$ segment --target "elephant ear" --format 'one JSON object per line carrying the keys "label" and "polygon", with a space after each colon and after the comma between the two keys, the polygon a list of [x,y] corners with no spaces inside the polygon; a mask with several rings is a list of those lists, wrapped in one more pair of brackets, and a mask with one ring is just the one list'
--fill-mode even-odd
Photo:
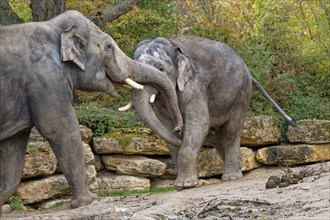
{"label": "elephant ear", "polygon": [[191,66],[191,62],[188,56],[184,55],[181,49],[178,46],[177,51],[178,49],[177,65],[178,73],[177,80],[177,84],[180,91],[183,91],[186,83],[193,77]]}
{"label": "elephant ear", "polygon": [[64,30],[61,34],[61,60],[64,61],[72,61],[79,66],[81,70],[85,71],[85,65],[87,60],[87,56],[86,51],[87,41],[77,33],[77,27],[78,26],[74,25],[69,28],[70,29]]}

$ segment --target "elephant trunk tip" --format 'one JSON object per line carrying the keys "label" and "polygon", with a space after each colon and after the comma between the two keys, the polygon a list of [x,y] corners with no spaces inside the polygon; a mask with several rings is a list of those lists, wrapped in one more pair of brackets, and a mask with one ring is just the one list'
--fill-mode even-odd
{"label": "elephant trunk tip", "polygon": [[177,132],[180,136],[182,135],[183,125],[182,123],[180,124],[173,129],[173,132]]}

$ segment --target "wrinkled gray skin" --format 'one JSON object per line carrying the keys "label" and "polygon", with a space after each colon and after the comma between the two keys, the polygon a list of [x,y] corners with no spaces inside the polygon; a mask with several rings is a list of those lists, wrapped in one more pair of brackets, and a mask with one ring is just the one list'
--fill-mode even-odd
{"label": "wrinkled gray skin", "polygon": [[0,210],[5,201],[13,194],[20,182],[25,153],[31,128],[35,126],[42,136],[49,141],[64,174],[73,192],[71,207],[75,208],[83,204],[89,204],[97,197],[88,190],[86,183],[86,176],[79,125],[72,105],[74,89],[103,92],[118,97],[116,90],[110,80],[121,83],[125,78],[130,77],[138,82],[155,86],[166,97],[166,102],[173,113],[173,120],[179,131],[182,126],[182,118],[177,103],[177,97],[172,83],[162,75],[160,71],[148,65],[137,62],[127,57],[119,48],[112,38],[96,27],[92,22],[76,11],[68,11],[48,21],[5,26],[0,26],[0,108]]}
{"label": "wrinkled gray skin", "polygon": [[[240,57],[230,48],[222,43],[203,38],[187,36],[174,39],[167,39],[160,37],[153,40],[146,40],[139,43],[134,55],[134,59],[153,66],[164,72],[176,87],[180,109],[184,120],[184,132],[182,136],[172,134],[173,124],[164,104],[162,96],[157,96],[152,110],[148,100],[152,94],[157,92],[151,87],[145,88],[143,92],[137,91],[132,92],[133,104],[143,120],[159,135],[166,140],[177,170],[176,186],[178,190],[197,186],[196,159],[201,145],[210,145],[214,146],[224,161],[224,172],[221,180],[232,180],[242,177],[242,160],[240,154],[240,137],[251,95],[252,80],[254,85],[261,87],[250,75],[248,68]],[[294,124],[293,120],[288,115],[283,115],[289,123]],[[269,99],[277,109],[276,103]],[[265,96],[267,93],[262,91]]]}

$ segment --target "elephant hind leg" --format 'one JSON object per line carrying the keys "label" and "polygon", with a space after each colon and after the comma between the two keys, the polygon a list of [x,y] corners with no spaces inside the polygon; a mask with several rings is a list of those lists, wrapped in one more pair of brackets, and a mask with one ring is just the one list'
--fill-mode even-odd
{"label": "elephant hind leg", "polygon": [[28,141],[30,132],[30,129],[19,133],[11,137],[4,140],[0,141],[0,215],[1,213],[1,208],[8,199],[14,193],[18,186],[20,182],[24,163],[24,159]]}
{"label": "elephant hind leg", "polygon": [[243,176],[241,171],[242,167],[242,159],[240,153],[240,136],[238,135],[234,135],[232,136],[225,133],[222,133],[217,144],[215,145],[214,145],[222,159],[224,160],[224,171],[222,176],[222,180],[226,181],[227,180],[232,180],[240,178]]}
{"label": "elephant hind leg", "polygon": [[247,85],[244,90],[241,91],[239,96],[236,102],[228,113],[230,117],[226,123],[222,125],[217,135],[219,140],[216,146],[217,151],[221,154],[224,160],[224,172],[222,176],[222,180],[232,180],[240,178],[243,176],[241,171],[243,166],[242,159],[240,153],[240,136],[243,128],[247,110],[251,94],[251,84],[248,84],[248,81],[246,81]]}
{"label": "elephant hind leg", "polygon": [[232,180],[237,179],[242,177],[242,173],[241,171],[242,165],[242,161],[239,148],[240,148],[239,143],[240,137],[236,135],[228,134],[228,132],[225,132],[224,129],[220,129],[214,134],[208,136],[207,139],[207,143],[213,146],[217,151],[219,155],[222,159],[224,162],[224,171],[222,176],[222,180]]}

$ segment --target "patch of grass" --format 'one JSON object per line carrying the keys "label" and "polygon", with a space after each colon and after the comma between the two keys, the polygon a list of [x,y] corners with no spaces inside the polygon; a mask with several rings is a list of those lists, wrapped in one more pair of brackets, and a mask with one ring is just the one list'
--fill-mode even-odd
{"label": "patch of grass", "polygon": [[39,151],[38,146],[37,146],[33,144],[29,144],[28,147],[28,152],[31,154],[37,154]]}
{"label": "patch of grass", "polygon": [[121,137],[118,139],[118,141],[119,145],[123,147],[124,148],[126,148],[131,142],[134,135],[126,135]]}
{"label": "patch of grass", "polygon": [[23,210],[23,206],[24,207],[22,199],[18,197],[13,196],[9,198],[9,204],[11,208],[12,211],[18,211]]}
{"label": "patch of grass", "polygon": [[75,106],[75,110],[80,124],[84,125],[90,128],[93,132],[94,136],[102,136],[109,132],[119,128],[123,128],[142,127],[145,125],[139,118],[134,110],[129,110],[125,112],[120,112],[117,110],[115,105],[107,106],[107,105],[97,101],[93,101],[88,103],[82,103],[77,106]]}
{"label": "patch of grass", "polygon": [[99,194],[98,196],[102,198],[107,197],[124,196],[140,195],[143,194],[158,194],[168,192],[175,190],[175,187],[158,187],[156,188],[152,188],[148,190],[138,190],[126,192],[120,191],[116,191],[109,194]]}
{"label": "patch of grass", "polygon": [[50,207],[52,208],[59,208],[67,204],[69,204],[69,201],[61,201],[57,202]]}

